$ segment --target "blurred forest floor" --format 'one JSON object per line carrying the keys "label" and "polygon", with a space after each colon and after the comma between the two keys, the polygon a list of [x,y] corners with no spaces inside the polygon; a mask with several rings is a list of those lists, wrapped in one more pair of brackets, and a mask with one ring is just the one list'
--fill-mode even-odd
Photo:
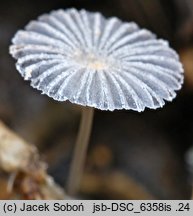
{"label": "blurred forest floor", "polygon": [[[122,111],[108,112],[96,111],[86,164],[79,195],[81,198],[94,199],[190,199],[193,180],[191,178],[191,168],[187,164],[192,159],[186,160],[186,155],[193,144],[193,15],[193,0],[145,0],[76,0],[51,0],[47,1],[39,0],[13,0],[2,0],[0,10],[0,119],[14,131],[30,143],[36,144],[42,160],[48,165],[48,175],[43,167],[44,175],[53,177],[58,188],[63,187],[67,179],[74,142],[77,134],[80,116],[80,107],[67,103],[58,103],[31,88],[28,82],[24,82],[15,68],[14,62],[8,53],[8,48],[15,32],[37,16],[55,9],[72,7],[83,8],[93,11],[100,11],[106,16],[117,16],[125,21],[136,21],[139,25],[155,32],[159,37],[169,40],[172,47],[179,53],[185,69],[185,83],[182,90],[178,94],[176,99],[171,103],[167,103],[164,108],[153,111],[147,109],[142,113],[137,113],[133,111]],[[2,192],[1,188],[6,188],[10,183],[12,171],[4,169],[0,163],[0,199],[12,198],[6,191]],[[23,181],[29,174],[22,171],[22,175],[17,173],[12,187],[20,194]],[[30,180],[27,184],[34,186],[34,177],[30,175]],[[21,198],[41,198],[41,196],[25,196]],[[42,184],[42,178],[38,183],[35,190]],[[0,144],[4,143],[4,138],[0,137]],[[34,174],[39,170],[35,169]]]}

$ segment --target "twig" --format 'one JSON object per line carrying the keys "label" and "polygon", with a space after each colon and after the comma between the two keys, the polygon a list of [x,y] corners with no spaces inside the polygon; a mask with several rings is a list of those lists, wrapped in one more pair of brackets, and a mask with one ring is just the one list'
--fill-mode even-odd
{"label": "twig", "polygon": [[12,190],[12,195],[24,199],[62,199],[66,198],[65,194],[62,188],[57,185],[54,181],[51,176],[49,176],[46,172],[47,165],[41,160],[36,147],[28,143],[21,138],[9,129],[0,121],[0,170],[7,173],[9,176],[15,174],[10,186],[10,178],[8,178],[7,189]]}

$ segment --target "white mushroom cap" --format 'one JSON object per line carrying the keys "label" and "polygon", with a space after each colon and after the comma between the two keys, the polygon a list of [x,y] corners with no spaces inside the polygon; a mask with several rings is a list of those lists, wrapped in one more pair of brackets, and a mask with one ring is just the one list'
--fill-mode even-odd
{"label": "white mushroom cap", "polygon": [[45,94],[59,101],[63,101],[68,100],[79,105],[94,107],[103,110],[128,109],[139,111],[143,111],[146,107],[154,109],[161,107],[165,104],[164,100],[171,101],[176,95],[175,91],[180,89],[183,82],[183,68],[175,51],[168,46],[168,42],[156,38],[156,36],[146,29],[140,29],[134,22],[122,22],[117,18],[113,17],[108,19],[104,18],[100,13],[93,13],[83,10],[70,9],[66,10],[58,10],[45,15],[40,16],[37,21],[32,21],[22,30],[18,31],[12,40],[13,44],[10,48],[10,52],[13,57],[17,59],[16,67],[25,80],[30,80],[33,87],[40,90]]}

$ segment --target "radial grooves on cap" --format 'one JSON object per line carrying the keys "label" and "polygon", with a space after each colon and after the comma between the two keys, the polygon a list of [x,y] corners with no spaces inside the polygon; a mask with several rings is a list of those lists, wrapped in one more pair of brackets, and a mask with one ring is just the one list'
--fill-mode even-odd
{"label": "radial grooves on cap", "polygon": [[111,76],[109,76],[109,84],[115,87],[111,87],[111,89],[115,90],[113,92],[114,98],[113,96],[116,106],[120,108],[123,107],[126,109],[130,109],[127,99],[124,92],[121,87],[121,85],[117,79],[117,77],[113,75],[115,74],[113,72]]}
{"label": "radial grooves on cap", "polygon": [[92,48],[93,44],[92,43],[92,34],[91,29],[92,25],[91,24],[88,16],[93,16],[89,14],[87,14],[85,10],[81,10],[80,13],[80,19],[78,19],[82,21],[82,31],[84,35],[85,39],[87,43],[88,48]]}
{"label": "radial grooves on cap", "polygon": [[99,13],[95,13],[97,14],[94,14],[93,27],[93,47],[97,48],[99,43],[99,39],[101,36],[104,26],[104,21],[105,23],[103,16],[102,17]]}
{"label": "radial grooves on cap", "polygon": [[109,50],[110,52],[119,50],[120,49],[126,45],[130,44],[135,43],[139,40],[140,41],[144,41],[154,38],[153,34],[148,31],[143,29],[144,30],[140,30],[125,36],[112,45],[110,49]]}
{"label": "radial grooves on cap", "polygon": [[145,107],[154,108],[154,104],[153,101],[152,96],[149,92],[149,87],[142,81],[132,74],[130,73],[122,73],[123,80],[124,79],[125,79],[135,91],[140,99],[142,101],[144,105],[143,110]]}
{"label": "radial grooves on cap", "polygon": [[122,24],[119,25],[118,29],[116,29],[109,39],[108,41],[107,39],[107,41],[104,48],[106,49],[104,50],[108,50],[111,46],[114,46],[112,45],[121,38],[125,36],[130,32],[132,32],[132,33],[138,30],[138,26],[136,24],[132,23],[128,24],[129,23],[123,23],[125,24],[120,25]]}
{"label": "radial grooves on cap", "polygon": [[69,46],[73,48],[77,47],[74,45],[78,45],[78,43],[76,39],[69,31],[56,17],[47,15],[43,15],[38,18],[38,21],[39,19],[42,23],[46,23],[47,24],[52,28],[58,32],[58,34],[62,34],[63,36],[62,35],[62,40]]}
{"label": "radial grooves on cap", "polygon": [[110,36],[111,35],[113,34],[113,30],[115,31],[116,28],[119,23],[117,18],[112,18],[107,21],[105,26],[103,30],[103,34],[102,34],[100,39],[99,46],[98,48],[101,49],[103,48]]}
{"label": "radial grooves on cap", "polygon": [[162,98],[163,98],[170,101],[171,100],[170,96],[170,92],[168,92],[168,90],[166,86],[161,81],[157,82],[158,79],[154,76],[153,76],[150,74],[147,75],[149,76],[144,76],[141,72],[141,71],[136,68],[135,73],[133,69],[133,67],[130,72],[131,73],[138,77],[140,79],[148,85],[149,87],[150,88],[158,95]]}

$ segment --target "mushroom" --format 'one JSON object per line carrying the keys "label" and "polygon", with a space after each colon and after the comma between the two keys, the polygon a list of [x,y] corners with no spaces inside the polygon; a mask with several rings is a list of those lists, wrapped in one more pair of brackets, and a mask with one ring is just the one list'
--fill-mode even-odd
{"label": "mushroom", "polygon": [[171,101],[176,95],[175,91],[181,88],[183,81],[183,68],[175,51],[169,47],[168,42],[164,40],[155,38],[157,36],[145,29],[141,29],[133,22],[123,22],[115,17],[106,19],[99,13],[88,12],[84,10],[68,9],[64,10],[60,9],[44,15],[40,16],[37,21],[31,21],[25,28],[25,30],[19,30],[12,40],[13,45],[10,46],[10,53],[17,61],[15,66],[25,80],[30,80],[30,85],[57,101],[64,101],[68,100],[73,103],[82,105],[82,118],[79,132],[75,147],[74,158],[72,162],[68,186],[68,191],[70,195],[77,193],[80,182],[93,119],[94,108],[111,111],[124,109],[129,110],[134,110],[140,112],[147,108],[155,109],[163,106],[166,101]]}
{"label": "mushroom", "polygon": [[189,171],[191,184],[192,186],[192,191],[191,198],[193,201],[193,146],[191,146],[190,149],[189,148],[185,155],[185,159],[187,166],[187,170]]}

